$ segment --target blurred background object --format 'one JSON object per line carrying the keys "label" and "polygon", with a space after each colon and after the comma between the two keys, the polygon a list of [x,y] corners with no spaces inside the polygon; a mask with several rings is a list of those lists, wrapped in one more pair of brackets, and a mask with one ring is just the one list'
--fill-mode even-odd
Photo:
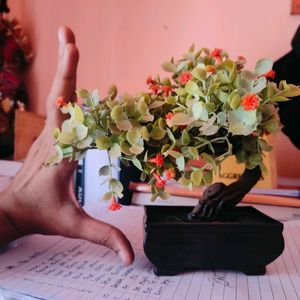
{"label": "blurred background object", "polygon": [[18,106],[18,101],[23,107],[27,102],[27,95],[25,86],[23,80],[24,72],[27,65],[30,61],[32,57],[32,53],[30,49],[27,37],[23,32],[21,27],[16,19],[10,19],[7,14],[10,11],[5,0],[0,0],[0,158],[12,158],[14,146],[13,144],[14,138],[14,113]]}

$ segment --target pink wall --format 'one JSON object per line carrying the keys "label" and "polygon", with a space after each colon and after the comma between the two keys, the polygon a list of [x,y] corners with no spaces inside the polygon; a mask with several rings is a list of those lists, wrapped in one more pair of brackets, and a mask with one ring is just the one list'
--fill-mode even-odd
{"label": "pink wall", "polygon": [[[14,1],[10,0],[11,13],[21,21],[31,41],[35,54],[35,59],[28,73],[27,84],[31,100],[30,109],[45,115],[45,101],[55,69],[57,50],[56,30],[62,24],[68,25],[75,31],[81,55],[79,66],[78,87],[98,88],[102,96],[111,83],[116,83],[121,92],[127,91],[134,93],[145,88],[145,78],[150,74],[156,74],[160,69],[160,64],[169,59],[172,54],[176,57],[185,51],[194,41],[198,47],[205,46],[210,48],[219,47],[226,49],[231,56],[244,55],[248,60],[248,67],[252,68],[258,58],[268,56],[275,60],[290,50],[290,41],[300,21],[300,16],[290,16],[290,0],[254,0],[250,1],[230,0],[213,0],[209,1],[195,0],[153,0],[149,1],[133,0],[24,0]],[[300,178],[300,168],[299,151],[293,148],[288,141],[278,147],[278,164],[279,174],[283,176],[296,175]],[[286,153],[290,153],[294,156],[293,168],[286,168]]]}

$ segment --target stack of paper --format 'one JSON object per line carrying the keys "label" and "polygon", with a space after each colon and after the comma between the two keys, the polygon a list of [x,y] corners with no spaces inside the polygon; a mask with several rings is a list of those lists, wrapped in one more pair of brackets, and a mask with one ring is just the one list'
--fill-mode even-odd
{"label": "stack of paper", "polygon": [[238,272],[219,270],[213,270],[189,272],[173,277],[157,277],[153,274],[152,267],[143,253],[142,246],[143,235],[142,230],[143,209],[139,207],[123,207],[119,212],[113,213],[99,208],[98,218],[114,224],[123,230],[129,238],[134,248],[136,256],[134,264],[130,266],[123,266],[117,256],[111,251],[104,247],[80,240],[75,240],[59,237],[48,237],[37,235],[14,242],[11,249],[0,255],[0,285],[3,294],[9,295],[6,299],[33,299],[86,299],[119,299],[136,300],[199,299],[203,300],[210,299],[264,299],[268,300],[277,299],[300,299],[300,221],[294,221],[286,222],[284,233],[286,244],[284,254],[267,267],[267,274],[263,276],[247,276]]}

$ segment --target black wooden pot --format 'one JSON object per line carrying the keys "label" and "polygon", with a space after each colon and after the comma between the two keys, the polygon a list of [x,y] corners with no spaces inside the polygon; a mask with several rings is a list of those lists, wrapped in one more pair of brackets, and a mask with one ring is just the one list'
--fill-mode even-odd
{"label": "black wooden pot", "polygon": [[215,222],[191,222],[187,221],[187,216],[191,209],[190,207],[145,206],[145,223],[144,252],[154,267],[154,271],[156,275],[175,275],[186,270],[221,269],[239,270],[248,275],[261,275],[265,274],[265,266],[273,261],[283,252],[284,246],[284,241],[282,233],[283,229],[283,224],[265,215],[252,207],[236,207],[222,216]]}

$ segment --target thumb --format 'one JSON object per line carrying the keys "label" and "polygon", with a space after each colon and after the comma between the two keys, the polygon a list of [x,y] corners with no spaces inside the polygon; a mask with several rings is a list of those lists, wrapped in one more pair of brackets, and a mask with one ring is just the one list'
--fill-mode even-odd
{"label": "thumb", "polygon": [[134,253],[131,245],[129,241],[123,233],[117,228],[111,225],[101,221],[95,219],[84,213],[79,215],[79,222],[71,230],[69,237],[74,238],[84,239],[97,244],[102,245],[111,249],[119,255],[124,264],[131,264],[134,260]]}

